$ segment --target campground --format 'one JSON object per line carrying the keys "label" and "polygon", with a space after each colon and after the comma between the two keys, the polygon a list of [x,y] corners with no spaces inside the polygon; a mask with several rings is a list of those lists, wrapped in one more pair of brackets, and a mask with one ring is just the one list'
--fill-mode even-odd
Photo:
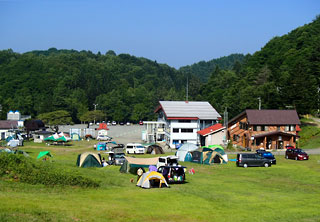
{"label": "campground", "polygon": [[[53,156],[47,163],[57,168],[99,181],[99,187],[91,188],[83,188],[76,186],[57,186],[33,185],[12,180],[0,180],[0,221],[157,221],[320,221],[320,155],[311,154],[309,161],[300,161],[288,160],[280,155],[276,156],[277,160],[277,165],[267,168],[261,167],[241,168],[235,166],[235,162],[219,165],[201,165],[194,163],[180,163],[189,169],[194,168],[195,175],[186,174],[186,183],[170,185],[170,188],[152,189],[144,189],[136,187],[136,183],[131,182],[132,177],[136,182],[136,175],[119,173],[120,166],[109,166],[102,168],[79,168],[75,166],[78,154],[88,151],[93,151],[92,147],[95,141],[76,141],[71,147],[49,146],[27,142],[22,149],[28,152],[31,158],[35,159],[40,151],[49,150]],[[138,157],[154,157],[154,155],[145,154]],[[229,159],[235,158],[235,154],[230,154]]]}

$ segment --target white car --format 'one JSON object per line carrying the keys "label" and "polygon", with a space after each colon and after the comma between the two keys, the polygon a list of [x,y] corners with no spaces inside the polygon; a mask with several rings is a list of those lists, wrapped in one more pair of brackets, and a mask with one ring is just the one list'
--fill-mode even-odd
{"label": "white car", "polygon": [[145,152],[145,147],[142,145],[138,143],[128,143],[126,147],[126,153],[129,154],[144,154]]}
{"label": "white car", "polygon": [[117,125],[116,121],[112,121],[112,125]]}
{"label": "white car", "polygon": [[106,135],[98,135],[96,139],[96,140],[103,141],[108,141],[112,140],[112,137],[110,137]]}

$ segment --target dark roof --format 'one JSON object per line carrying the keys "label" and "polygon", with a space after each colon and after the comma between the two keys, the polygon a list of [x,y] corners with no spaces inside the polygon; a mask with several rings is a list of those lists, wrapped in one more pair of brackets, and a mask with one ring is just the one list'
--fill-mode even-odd
{"label": "dark roof", "polygon": [[296,110],[246,110],[247,117],[248,119],[248,123],[252,125],[299,125],[301,124],[297,113]]}
{"label": "dark roof", "polygon": [[298,135],[284,132],[280,131],[273,131],[271,132],[263,133],[261,134],[253,135],[254,138],[259,138],[273,135],[277,135],[288,136],[300,137]]}
{"label": "dark roof", "polygon": [[17,129],[18,127],[18,121],[8,120],[1,120],[0,123],[0,129]]}

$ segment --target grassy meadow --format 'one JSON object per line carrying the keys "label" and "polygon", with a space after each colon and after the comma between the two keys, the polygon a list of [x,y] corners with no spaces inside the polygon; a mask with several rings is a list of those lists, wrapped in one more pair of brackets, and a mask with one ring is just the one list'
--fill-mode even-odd
{"label": "grassy meadow", "polygon": [[[156,189],[141,189],[130,182],[131,177],[136,180],[136,175],[119,173],[119,166],[108,166],[104,168],[76,168],[76,159],[78,154],[87,151],[92,151],[94,141],[73,142],[71,147],[61,147],[47,146],[43,144],[26,143],[23,149],[29,153],[31,158],[35,159],[39,151],[50,150],[54,157],[47,163],[58,169],[64,169],[98,181],[100,186],[96,188],[83,188],[76,186],[57,186],[33,185],[6,179],[0,179],[0,221],[185,221],[309,221],[320,221],[320,155],[311,155],[309,161],[300,161],[288,160],[281,156],[277,156],[277,165],[268,168],[260,167],[247,169],[236,167],[234,162],[222,165],[201,165],[190,163],[183,163],[188,169],[195,168],[195,175],[186,174],[186,184],[172,184],[170,188]],[[235,158],[235,154],[228,157]],[[153,155],[142,155],[148,157]]]}

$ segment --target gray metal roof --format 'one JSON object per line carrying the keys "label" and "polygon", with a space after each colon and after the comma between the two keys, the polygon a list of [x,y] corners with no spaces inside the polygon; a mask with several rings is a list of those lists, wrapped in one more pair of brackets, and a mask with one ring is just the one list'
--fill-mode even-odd
{"label": "gray metal roof", "polygon": [[181,118],[185,117],[198,118],[202,120],[212,120],[217,119],[221,117],[219,113],[211,106],[209,102],[201,101],[159,101],[160,104],[165,113],[168,118]]}

